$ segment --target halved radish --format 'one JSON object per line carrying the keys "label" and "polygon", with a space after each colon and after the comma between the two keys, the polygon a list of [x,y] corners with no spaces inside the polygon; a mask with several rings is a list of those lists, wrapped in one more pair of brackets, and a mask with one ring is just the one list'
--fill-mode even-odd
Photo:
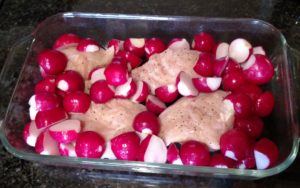
{"label": "halved radish", "polygon": [[91,81],[92,84],[99,80],[104,80],[106,79],[104,73],[105,68],[97,68],[95,69],[94,69],[90,72],[88,77]]}
{"label": "halved radish", "polygon": [[75,151],[75,142],[71,142],[73,143],[66,143],[68,144],[63,143],[59,143],[58,146],[60,155],[63,156],[73,157],[77,157],[77,155]]}
{"label": "halved radish", "polygon": [[124,49],[127,51],[131,52],[137,56],[140,57],[144,56],[145,52],[144,48],[145,46],[145,38],[129,38],[124,41]]}
{"label": "halved radish", "polygon": [[53,48],[54,49],[56,49],[70,45],[77,44],[79,43],[81,39],[80,38],[78,35],[71,33],[68,33],[64,34],[58,37],[54,43]]}
{"label": "halved radish", "polygon": [[151,112],[157,115],[164,111],[167,107],[166,104],[161,101],[156,97],[152,95],[148,95],[147,99],[146,100],[146,108]]}
{"label": "halved radish", "polygon": [[235,72],[230,72],[226,74],[222,77],[222,85],[224,90],[227,91],[233,91],[237,89],[239,87],[246,82],[246,80],[242,71],[233,71]]}
{"label": "halved radish", "polygon": [[172,84],[170,85],[161,86],[155,89],[155,95],[162,101],[168,103],[172,102],[177,98],[178,94],[179,94],[176,86]]}
{"label": "halved radish", "polygon": [[142,62],[141,58],[137,56],[131,52],[125,51],[119,51],[115,57],[116,59],[116,57],[120,57],[123,61],[124,62],[125,60],[126,65],[128,68],[128,70],[131,70],[139,66]]}
{"label": "halved radish", "polygon": [[115,93],[115,97],[118,98],[129,98],[136,92],[137,88],[137,86],[134,80],[130,77],[131,78],[128,78],[127,82],[126,82],[123,84],[117,87],[116,86]]}
{"label": "halved radish", "polygon": [[84,90],[84,80],[82,76],[77,72],[72,70],[68,70],[58,76],[56,80],[56,84],[57,88],[65,92],[82,91]]}
{"label": "halved radish", "polygon": [[256,164],[257,169],[264,169],[269,168],[275,165],[278,159],[279,155],[279,151],[277,145],[270,140],[266,138],[262,138],[262,139],[258,141],[255,145],[254,149],[254,153]]}
{"label": "halved radish", "polygon": [[259,137],[262,133],[263,132],[264,124],[262,120],[259,117],[255,116],[252,115],[252,116],[242,118],[238,117],[235,118],[234,123],[234,128],[244,131],[247,134],[252,138],[255,139]]}
{"label": "halved radish", "polygon": [[128,80],[128,76],[127,67],[123,66],[125,65],[112,63],[108,65],[107,65],[105,69],[104,73],[107,83],[113,86],[118,86],[123,84]]}
{"label": "halved radish", "polygon": [[222,76],[225,69],[228,63],[228,58],[222,58],[215,60],[213,63],[213,69],[214,75],[218,77]]}
{"label": "halved radish", "polygon": [[255,168],[256,164],[254,154],[254,143],[251,143],[251,147],[249,149],[246,153],[246,155],[245,159],[238,161],[237,165],[236,166],[237,168],[242,169],[251,169]]}
{"label": "halved radish", "polygon": [[202,32],[195,35],[194,36],[192,43],[192,49],[197,50],[203,52],[211,52],[215,44],[213,37],[209,34],[205,32]]}
{"label": "halved radish", "polygon": [[233,160],[219,153],[216,153],[211,157],[210,166],[218,168],[234,168],[236,165],[236,161]]}
{"label": "halved radish", "polygon": [[110,100],[114,97],[114,92],[112,88],[110,87],[109,86],[105,80],[99,80],[92,84],[92,85],[90,89],[90,97],[93,102],[98,103],[104,103]]}
{"label": "halved radish", "polygon": [[81,130],[81,122],[78,120],[73,119],[69,119],[58,123],[52,126],[48,129],[50,136],[52,136],[53,139],[60,143],[69,143],[75,140],[76,139],[78,134]]}
{"label": "halved radish", "polygon": [[36,126],[36,125],[35,121],[32,121],[26,124],[24,129],[23,132],[23,138],[28,145],[34,147],[35,147],[36,142],[37,138],[39,135],[43,130],[44,129],[38,129]]}
{"label": "halved radish", "polygon": [[233,72],[240,71],[242,71],[241,65],[232,59],[230,58],[228,58],[228,61],[224,69],[223,74],[229,74]]}
{"label": "halved radish", "polygon": [[208,149],[206,145],[202,143],[195,141],[190,140],[192,141],[187,141],[182,144],[180,150],[180,157],[184,165],[201,166],[208,166],[210,162],[210,154]]}
{"label": "halved radish", "polygon": [[176,84],[178,92],[183,96],[196,96],[198,95],[198,91],[195,87],[193,83],[191,78],[190,78],[188,74],[182,71],[181,71],[177,77],[176,80]]}
{"label": "halved radish", "polygon": [[234,92],[226,96],[224,100],[232,103],[235,111],[235,116],[238,117],[245,117],[249,116],[252,112],[252,109],[253,105],[251,100],[249,96],[243,93]]}
{"label": "halved radish", "polygon": [[35,149],[36,153],[43,155],[59,155],[58,143],[50,136],[48,131],[46,130],[39,134],[39,135],[36,141]]}
{"label": "halved radish", "polygon": [[91,158],[100,158],[103,154],[105,150],[105,146],[106,147],[104,138],[96,132],[90,131],[86,131],[78,134],[76,141],[75,147],[75,151],[78,157]]}
{"label": "halved radish", "polygon": [[136,91],[131,98],[131,99],[133,102],[137,102],[139,103],[144,102],[149,94],[149,87],[147,83],[143,81],[137,81],[137,89]]}
{"label": "halved radish", "polygon": [[263,93],[259,96],[259,97],[254,103],[254,113],[261,117],[265,117],[271,114],[273,110],[275,103],[275,98],[272,93],[271,91],[267,91]]}
{"label": "halved radish", "polygon": [[46,78],[38,82],[35,86],[35,94],[43,92],[55,93],[56,88],[55,79],[56,78]]}
{"label": "halved radish", "polygon": [[229,44],[225,42],[220,42],[222,43],[217,44],[215,52],[215,59],[220,59],[228,57],[229,51]]}
{"label": "halved radish", "polygon": [[247,62],[242,65],[243,70],[245,77],[248,81],[259,85],[268,83],[272,78],[274,74],[274,67],[270,60],[266,57],[264,55],[256,54],[255,55],[251,55]]}
{"label": "halved radish", "polygon": [[110,159],[114,160],[117,159],[115,155],[112,150],[111,146],[111,142],[109,141],[107,141],[106,144],[105,150],[102,156],[101,155],[101,159]]}
{"label": "halved radish", "polygon": [[119,51],[124,49],[124,41],[122,40],[116,39],[112,39],[108,42],[107,47],[108,48],[113,47],[114,49],[114,54],[117,54]]}
{"label": "halved radish", "polygon": [[95,39],[88,38],[84,38],[86,39],[81,39],[76,49],[79,51],[84,52],[93,52],[98,51],[100,50],[100,46],[97,41],[93,40]]}
{"label": "halved radish", "polygon": [[143,133],[153,134],[157,135],[158,134],[160,130],[160,126],[159,121],[156,115],[151,112],[147,111],[143,111],[143,112],[138,113],[135,117],[133,121],[133,126],[134,130]]}
{"label": "halved radish", "polygon": [[156,53],[160,53],[166,49],[165,45],[161,39],[157,38],[149,38],[151,39],[147,39],[145,43],[145,50],[147,59],[149,59],[150,56]]}
{"label": "halved radish", "polygon": [[220,87],[222,80],[222,78],[218,77],[196,77],[198,78],[193,78],[192,80],[195,87],[199,92],[211,92],[215,91]]}
{"label": "halved radish", "polygon": [[59,122],[64,120],[68,118],[68,114],[66,112],[63,108],[59,107],[60,108],[57,108],[45,111],[39,111],[36,116],[35,121],[36,125],[38,129],[46,128]]}
{"label": "halved radish", "polygon": [[117,159],[122,160],[135,160],[137,159],[138,149],[139,151],[140,140],[139,136],[134,132],[126,132],[111,139],[111,148],[113,152]]}
{"label": "halved radish", "polygon": [[82,91],[77,91],[75,92],[71,92],[66,94],[63,99],[63,103],[64,109],[68,112],[80,113],[84,113],[89,109],[91,102],[90,96]]}
{"label": "halved radish", "polygon": [[193,68],[195,72],[201,76],[205,77],[209,77],[214,75],[214,67],[212,55],[209,53],[201,53],[194,67]]}
{"label": "halved radish", "polygon": [[168,43],[167,48],[172,49],[177,49],[188,50],[190,49],[190,45],[188,41],[184,38],[174,38]]}
{"label": "halved radish", "polygon": [[139,162],[140,161],[156,163],[165,163],[167,160],[167,148],[165,144],[161,138],[155,135],[153,135],[149,134],[141,143],[139,148],[138,155],[137,154]]}
{"label": "halved radish", "polygon": [[229,50],[229,57],[233,59],[238,63],[244,63],[249,57],[252,53],[252,45],[246,40],[242,38],[238,38],[234,40],[230,43]]}
{"label": "halved radish", "polygon": [[255,46],[257,47],[253,47],[253,54],[267,55],[266,54],[266,53],[262,46]]}
{"label": "halved radish", "polygon": [[167,162],[171,164],[176,164],[181,165],[183,164],[180,158],[179,151],[179,150],[176,145],[177,144],[172,143],[168,146],[167,153]]}

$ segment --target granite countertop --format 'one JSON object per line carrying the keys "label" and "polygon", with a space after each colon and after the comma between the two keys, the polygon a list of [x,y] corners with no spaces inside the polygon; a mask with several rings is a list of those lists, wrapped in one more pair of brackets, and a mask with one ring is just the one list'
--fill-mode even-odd
{"label": "granite countertop", "polygon": [[[230,0],[226,1],[220,0],[211,1],[197,0],[186,0],[182,1],[176,0],[154,0],[150,1],[140,0],[129,0],[125,1],[109,0],[105,1],[87,0],[83,1],[67,0],[43,0],[39,1],[29,0],[0,0],[0,68],[2,67],[9,51],[12,45],[19,39],[29,34],[38,23],[47,17],[59,12],[76,11],[111,13],[145,14],[160,15],[178,15],[220,17],[241,17],[256,18],[268,21],[283,32],[292,47],[300,50],[300,2],[296,0],[252,0],[246,1]],[[1,187],[70,187],[74,188],[79,187],[181,187],[185,186],[192,187],[241,187],[245,188],[260,187],[300,187],[300,179],[298,178],[300,169],[300,157],[298,157],[290,167],[282,173],[271,177],[253,181],[210,178],[177,176],[153,175],[111,172],[107,171],[63,167],[47,166],[18,159],[6,151],[0,142],[0,183]],[[0,99],[0,111],[2,116],[5,109],[7,99]]]}

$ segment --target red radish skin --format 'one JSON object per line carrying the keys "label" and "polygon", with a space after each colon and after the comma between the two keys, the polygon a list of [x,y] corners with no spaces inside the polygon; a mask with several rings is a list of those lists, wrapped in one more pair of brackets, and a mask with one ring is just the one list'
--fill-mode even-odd
{"label": "red radish skin", "polygon": [[52,126],[48,129],[50,136],[55,140],[60,143],[69,143],[75,141],[79,132],[81,131],[81,122],[78,120],[73,119],[69,119],[58,123]]}
{"label": "red radish skin", "polygon": [[263,120],[256,116],[248,116],[250,117],[242,118],[236,117],[234,121],[234,128],[238,129],[243,131],[251,137],[251,138],[256,139],[261,136],[262,133],[264,128],[264,125]]}
{"label": "red radish skin", "polygon": [[135,131],[142,133],[152,134],[156,135],[158,134],[160,130],[160,126],[159,121],[156,115],[151,112],[147,111],[143,111],[143,112],[138,113],[135,117],[133,121],[133,127]]}
{"label": "red radish skin", "polygon": [[230,94],[225,97],[225,101],[228,101],[232,103],[235,111],[235,116],[238,117],[246,117],[252,114],[252,109],[253,105],[250,97],[245,94],[241,93],[239,93],[235,92]]}
{"label": "red radish skin", "polygon": [[242,84],[239,88],[234,91],[236,92],[243,93],[249,96],[251,99],[253,103],[257,100],[262,93],[262,89],[256,85],[251,83],[247,83],[249,82]]}
{"label": "red radish skin", "polygon": [[180,157],[184,165],[197,166],[209,166],[210,162],[210,154],[208,149],[206,145],[202,143],[195,141],[186,141],[181,145],[180,152]]}
{"label": "red radish skin", "polygon": [[131,97],[136,91],[137,90],[137,86],[135,82],[132,78],[129,78],[126,83],[123,84],[117,87],[116,86],[115,93],[115,97],[118,98],[123,98],[127,99]]}
{"label": "red radish skin", "polygon": [[195,87],[199,92],[211,92],[215,91],[221,86],[222,78],[214,77],[196,77],[198,78],[193,78],[192,80]]}
{"label": "red radish skin", "polygon": [[81,52],[95,52],[100,50],[100,46],[97,41],[93,40],[95,39],[88,38],[84,38],[86,39],[81,39],[76,49]]}
{"label": "red radish skin", "polygon": [[106,66],[104,73],[107,83],[113,86],[118,86],[124,84],[128,80],[128,76],[127,67],[121,64],[114,64],[112,63]]}
{"label": "red radish skin", "polygon": [[114,92],[110,86],[109,88],[109,86],[105,80],[100,80],[92,84],[92,85],[90,89],[90,97],[93,102],[98,103],[105,103],[112,99],[114,96],[115,95]]}
{"label": "red radish skin", "polygon": [[122,160],[130,160],[134,161],[137,159],[138,149],[139,151],[140,140],[139,136],[134,132],[126,132],[111,139],[111,148],[113,152],[117,159]]}
{"label": "red radish skin", "polygon": [[56,85],[58,89],[65,92],[82,91],[84,90],[84,80],[82,76],[77,72],[76,71],[68,70],[58,76],[56,80]]}
{"label": "red radish skin", "polygon": [[114,54],[117,54],[120,50],[124,50],[124,41],[117,39],[112,39],[108,42],[107,47],[108,48],[113,47],[114,49]]}
{"label": "red radish skin", "polygon": [[242,71],[242,69],[240,65],[241,64],[239,64],[233,60],[234,59],[229,58],[224,70],[223,74],[227,74],[238,71]]}
{"label": "red radish skin", "polygon": [[138,155],[138,160],[141,161],[153,163],[166,163],[167,159],[167,148],[165,144],[161,138],[157,136],[149,134],[141,143],[139,148]]}
{"label": "red radish skin", "polygon": [[40,133],[36,141],[35,149],[36,153],[40,154],[41,155],[57,155],[61,154],[59,152],[58,143],[50,136],[48,131],[46,129],[44,132]]}
{"label": "red radish skin", "polygon": [[267,91],[263,93],[262,93],[256,101],[255,100],[254,107],[254,113],[261,117],[265,117],[271,114],[274,108],[275,102],[275,98],[272,93],[273,92]]}
{"label": "red radish skin", "polygon": [[131,70],[141,65],[142,61],[141,58],[130,52],[124,51],[119,51],[116,57],[118,57],[122,59],[124,63],[125,60],[125,63],[128,68],[128,70]]}
{"label": "red radish skin", "polygon": [[249,59],[242,67],[244,71],[243,72],[245,76],[245,78],[250,82],[259,85],[266,84],[271,81],[275,71],[274,72],[274,67],[270,60],[266,57],[264,55],[256,54],[255,55],[251,55]]}
{"label": "red radish skin", "polygon": [[220,77],[222,76],[226,66],[227,66],[228,62],[228,58],[220,58],[222,59],[218,59],[213,62],[213,71],[215,76]]}
{"label": "red radish skin", "polygon": [[266,53],[262,46],[256,46],[258,47],[254,47],[253,50],[253,54],[267,55],[266,54]]}
{"label": "red radish skin", "polygon": [[238,161],[238,164],[236,166],[237,168],[242,169],[252,169],[256,167],[256,164],[254,154],[254,143],[252,143],[250,148],[249,149],[246,153],[246,158],[240,161]]}
{"label": "red radish skin", "polygon": [[176,144],[173,143],[168,146],[167,155],[167,162],[171,164],[183,165],[181,164],[183,164],[180,158],[179,154],[179,150],[176,145]]}
{"label": "red radish skin", "polygon": [[247,155],[247,152],[250,150],[251,146],[251,141],[247,134],[242,131],[235,129],[231,129],[223,134],[220,139],[220,145],[221,151],[223,155],[234,160],[239,161],[245,159]]}
{"label": "red radish skin", "polygon": [[149,87],[147,83],[143,81],[137,81],[137,89],[136,91],[131,98],[131,101],[139,103],[144,102],[149,94],[150,90],[149,91]]}
{"label": "red radish skin", "polygon": [[233,159],[228,158],[223,155],[219,153],[215,153],[211,158],[210,165],[211,167],[220,168],[234,168],[236,165],[236,161],[232,160]]}
{"label": "red radish skin", "polygon": [[75,92],[68,93],[64,96],[63,100],[63,104],[64,108],[67,112],[81,113],[84,113],[89,109],[91,102],[89,95],[81,91],[77,91]]}
{"label": "red radish skin", "polygon": [[60,106],[60,99],[56,94],[52,93],[45,92],[41,92],[41,93],[36,94],[31,97],[29,101],[29,105],[35,107],[38,111],[42,111],[49,110],[56,108]]}
{"label": "red radish skin", "polygon": [[151,58],[149,57],[156,53],[160,53],[164,51],[166,48],[166,47],[162,40],[158,38],[149,38],[151,39],[147,39],[145,43],[145,50],[147,59]]}
{"label": "red radish skin", "polygon": [[36,125],[38,129],[46,128],[55,124],[59,122],[67,119],[68,118],[68,114],[66,112],[63,108],[59,107],[60,108],[57,108],[45,111],[39,111],[36,116],[35,121]]}
{"label": "red radish skin", "polygon": [[215,44],[213,37],[209,34],[205,32],[202,32],[195,35],[194,36],[192,43],[192,49],[197,50],[203,52],[211,52]]}
{"label": "red radish skin", "polygon": [[75,143],[73,142],[71,143],[66,144],[64,143],[60,143],[58,144],[59,152],[61,156],[76,157],[77,157],[77,155],[75,151]]}
{"label": "red radish skin", "polygon": [[217,44],[215,52],[215,59],[218,59],[227,58],[229,53],[229,44],[225,42],[223,42],[218,44]]}
{"label": "red radish skin", "polygon": [[71,33],[66,33],[68,34],[64,34],[57,38],[55,42],[54,41],[53,49],[57,49],[63,47],[65,47],[71,45],[78,44],[80,41],[81,40],[79,36],[75,34]]}
{"label": "red radish skin", "polygon": [[254,153],[256,164],[257,169],[266,169],[272,167],[277,163],[279,156],[279,150],[276,144],[274,143],[270,140],[266,138],[262,138],[262,139],[258,141],[255,145],[254,149]]}
{"label": "red radish skin", "polygon": [[37,61],[42,70],[41,74],[42,73],[44,72],[44,74],[49,75],[58,75],[62,73],[65,69],[68,61],[67,57],[62,53],[56,50],[47,49],[39,53]]}
{"label": "red radish skin", "polygon": [[177,89],[175,85],[165,85],[167,86],[162,86],[155,89],[155,94],[159,100],[160,99],[163,102],[168,103],[172,102],[176,100],[179,94]]}
{"label": "red radish skin", "polygon": [[246,80],[242,71],[234,71],[236,72],[232,72],[225,74],[222,78],[222,82],[223,90],[228,91],[233,91],[235,90],[246,82]]}
{"label": "red radish skin", "polygon": [[168,43],[167,48],[170,49],[177,49],[188,50],[190,49],[190,45],[188,41],[184,38],[174,38]]}
{"label": "red radish skin", "polygon": [[75,147],[75,151],[78,157],[89,158],[101,158],[101,157],[105,150],[105,141],[103,137],[97,133],[92,131],[86,131],[78,134],[76,141]]}
{"label": "red radish skin", "polygon": [[104,73],[105,68],[95,68],[97,69],[93,69],[89,74],[88,79],[92,81],[91,82],[92,84],[99,80],[104,80],[106,79]]}
{"label": "red radish skin", "polygon": [[43,92],[55,93],[56,88],[55,79],[56,78],[46,78],[38,82],[35,86],[35,94]]}
{"label": "red radish skin", "polygon": [[162,112],[167,108],[166,104],[164,103],[156,97],[152,95],[148,95],[147,99],[146,100],[146,106],[147,110],[157,115],[158,115]]}
{"label": "red radish skin", "polygon": [[145,39],[143,38],[129,38],[124,41],[124,50],[127,51],[131,52],[137,56],[140,57],[144,56],[145,52],[144,48],[145,46]]}
{"label": "red radish skin", "polygon": [[201,76],[206,77],[210,77],[214,75],[214,67],[212,55],[208,53],[203,53],[201,54],[200,54],[198,59],[194,67],[193,68],[195,72]]}
{"label": "red radish skin", "polygon": [[191,78],[190,78],[188,74],[182,71],[183,72],[180,72],[176,79],[176,84],[178,92],[183,96],[196,96],[198,95],[198,91],[195,87],[193,83]]}
{"label": "red radish skin", "polygon": [[23,132],[23,138],[28,145],[34,147],[35,147],[36,142],[37,138],[39,135],[43,130],[44,129],[38,129],[36,126],[36,125],[35,121],[31,121],[31,122],[26,124],[24,129]]}
{"label": "red radish skin", "polygon": [[[120,64],[126,66],[124,67],[128,67],[129,66],[127,60],[126,54],[130,52],[120,51],[119,51],[117,55],[114,56],[111,63],[114,64]],[[130,70],[129,67],[128,70]]]}
{"label": "red radish skin", "polygon": [[229,48],[229,57],[236,61],[238,63],[244,63],[248,59],[252,52],[252,45],[245,39],[241,38],[237,38],[230,43]]}

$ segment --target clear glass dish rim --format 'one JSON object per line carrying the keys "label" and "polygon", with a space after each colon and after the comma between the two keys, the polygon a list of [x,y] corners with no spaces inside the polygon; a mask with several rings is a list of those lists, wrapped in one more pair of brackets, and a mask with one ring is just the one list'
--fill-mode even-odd
{"label": "clear glass dish rim", "polygon": [[[5,117],[0,126],[0,137],[5,149],[18,158],[41,163],[46,163],[52,165],[70,165],[74,166],[80,164],[95,167],[95,169],[101,169],[101,167],[107,167],[111,168],[116,167],[114,170],[118,169],[117,167],[124,167],[130,171],[133,169],[137,172],[157,173],[150,170],[152,169],[161,170],[174,170],[186,173],[209,174],[219,174],[229,176],[260,178],[266,177],[280,173],[290,166],[296,157],[299,149],[299,140],[298,135],[294,134],[293,137],[293,144],[291,152],[286,159],[276,166],[266,170],[246,169],[225,169],[221,168],[192,166],[177,165],[131,161],[112,160],[100,159],[92,159],[72,157],[52,156],[39,155],[34,153],[24,152],[13,147],[8,141],[3,131],[4,127],[3,123],[7,118],[7,111]],[[262,20],[249,18],[215,18],[191,16],[170,16],[146,15],[112,14],[73,12],[66,12],[54,15],[47,18],[41,23],[36,28],[32,33],[32,36],[26,37],[19,41],[19,43],[23,41],[34,40],[35,33],[38,32],[39,28],[49,20],[54,17],[73,17],[94,18],[117,19],[128,19],[151,20],[164,20],[185,21],[209,19],[213,21],[227,21],[258,22],[269,26],[281,34],[281,41],[284,45],[284,52],[286,53],[288,46],[282,33],[269,23]],[[13,54],[14,48],[17,44],[17,42],[11,49],[1,71],[0,78],[3,78],[3,72],[12,60],[11,54]],[[25,65],[23,63],[20,76],[22,74]],[[20,75],[18,80],[15,87],[19,84]],[[9,110],[11,106],[11,101],[7,108]],[[24,62],[28,59],[28,53],[24,61]],[[13,94],[14,97],[15,88]]]}

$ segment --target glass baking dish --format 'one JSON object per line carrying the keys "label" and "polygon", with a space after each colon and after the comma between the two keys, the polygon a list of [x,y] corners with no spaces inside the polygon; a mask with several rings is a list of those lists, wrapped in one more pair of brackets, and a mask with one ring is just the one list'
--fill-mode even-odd
{"label": "glass baking dish", "polygon": [[[98,169],[124,171],[148,173],[171,174],[198,176],[225,177],[247,179],[258,179],[279,173],[286,169],[294,160],[298,152],[299,140],[299,131],[297,115],[298,102],[295,96],[299,90],[297,81],[299,69],[297,52],[289,47],[283,35],[270,24],[260,20],[250,19],[233,19],[196,17],[162,16],[130,15],[84,13],[70,12],[53,15],[40,23],[31,35],[21,40],[14,45],[1,72],[1,82],[2,98],[9,94],[13,84],[16,85],[1,126],[0,136],[3,144],[8,151],[19,158],[51,165],[94,168]],[[274,93],[276,100],[275,109],[270,117],[264,120],[266,124],[264,134],[275,142],[279,146],[280,154],[280,160],[278,165],[270,169],[263,170],[226,169],[207,167],[202,167],[162,164],[127,161],[78,158],[55,156],[45,156],[36,154],[32,148],[26,145],[22,138],[22,131],[25,124],[29,121],[28,108],[28,100],[34,91],[34,84],[41,79],[36,61],[36,56],[42,49],[51,47],[55,39],[62,34],[70,32],[77,34],[83,37],[91,37],[99,41],[104,45],[109,39],[114,38],[124,39],[128,37],[159,37],[167,41],[174,37],[184,37],[190,40],[193,35],[202,31],[210,32],[218,41],[230,41],[238,37],[247,38],[255,46],[259,45],[263,46],[274,65],[276,72],[270,84],[264,87]],[[18,80],[14,82],[13,76],[19,75]]]}

